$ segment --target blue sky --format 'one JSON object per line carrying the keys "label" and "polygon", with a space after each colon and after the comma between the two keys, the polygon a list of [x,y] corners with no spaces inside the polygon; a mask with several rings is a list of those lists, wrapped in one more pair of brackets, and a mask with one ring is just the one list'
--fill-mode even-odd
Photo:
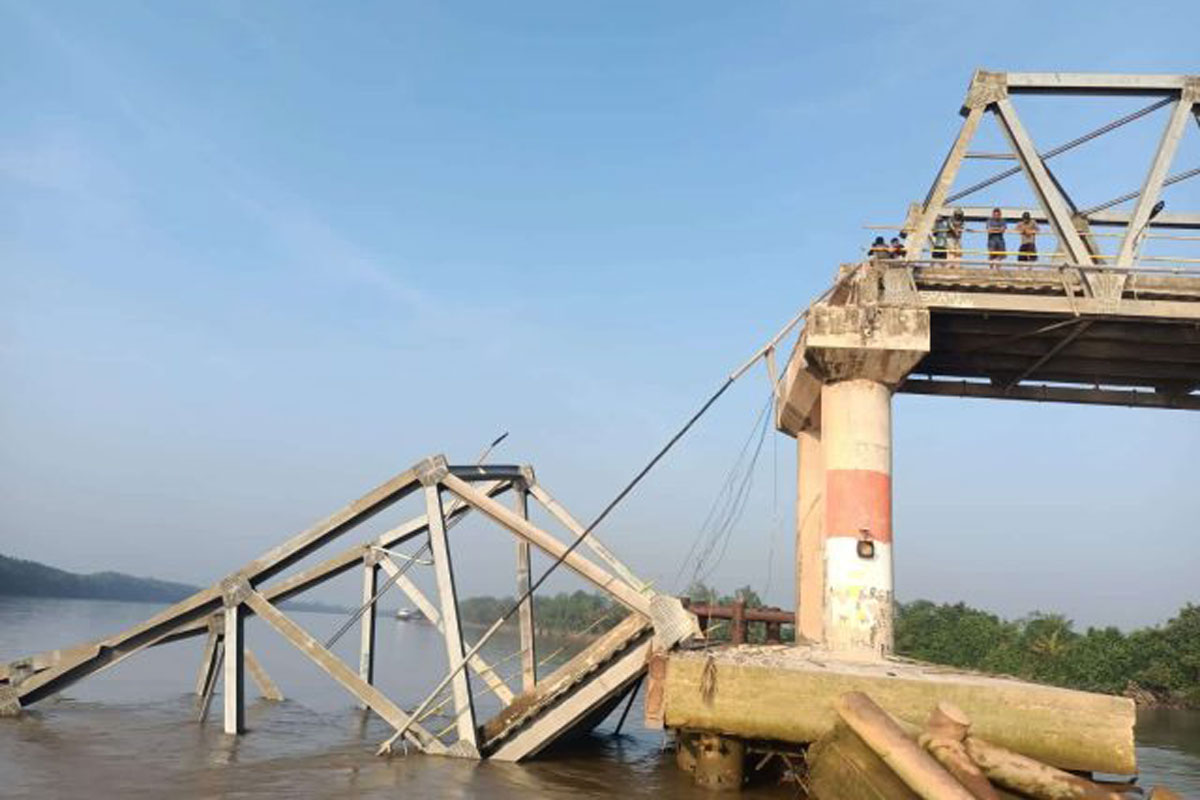
{"label": "blue sky", "polygon": [[[82,570],[113,569],[206,583],[432,451],[466,462],[500,431],[511,431],[497,458],[534,462],[543,481],[582,517],[591,517],[722,378],[860,253],[868,223],[895,223],[925,191],[960,121],[956,114],[972,69],[1200,73],[1194,36],[1200,13],[1195,4],[970,4],[484,3],[27,3],[0,1],[0,504],[0,551]],[[1084,624],[1158,622],[1196,594],[1200,564],[1195,467],[1200,428],[1195,414],[902,397],[895,402],[897,583],[901,596],[966,601],[1009,614],[1060,608]],[[640,572],[670,585],[768,390],[758,372],[743,380],[605,528],[606,539]],[[772,434],[758,463],[750,503],[711,579],[725,589],[748,582],[789,603],[794,442]],[[1062,158],[1062,171],[1083,206],[1137,188],[1162,116],[1094,151]],[[1036,100],[1020,107],[1037,142],[1049,146],[1140,105],[1137,101],[1057,106]],[[464,548],[461,566],[475,591],[510,591],[501,545]],[[1197,187],[1181,183],[1165,194],[1172,209],[1200,206]],[[1200,130],[1190,129],[1175,169],[1200,162]],[[1022,201],[1015,182],[981,201]]]}

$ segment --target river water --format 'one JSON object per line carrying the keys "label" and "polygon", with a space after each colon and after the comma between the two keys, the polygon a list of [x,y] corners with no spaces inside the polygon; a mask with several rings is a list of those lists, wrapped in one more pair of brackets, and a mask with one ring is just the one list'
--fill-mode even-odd
{"label": "river water", "polygon": [[[381,720],[356,708],[351,697],[258,619],[249,621],[247,642],[287,697],[281,704],[258,700],[248,678],[247,735],[229,738],[221,732],[219,696],[207,724],[194,722],[193,692],[202,639],[154,648],[69,688],[61,697],[40,702],[20,718],[0,720],[0,797],[213,798],[271,797],[392,798],[400,796],[466,798],[710,797],[675,768],[672,755],[661,752],[662,735],[642,729],[639,697],[620,736],[613,736],[616,714],[586,740],[523,765],[420,756],[377,758],[373,750],[391,731]],[[149,617],[157,608],[146,604],[0,597],[0,661],[109,634]],[[1189,797],[1200,798],[1200,712],[1152,711],[1140,716],[1138,756],[1144,785],[1163,782]],[[439,681],[444,654],[440,637],[432,627],[380,618],[376,684],[403,705],[414,705]],[[320,640],[334,633],[343,617],[290,611],[289,615]],[[357,631],[353,629],[334,649],[350,663],[356,663]],[[744,797],[792,797],[786,789],[767,787],[744,793]],[[514,642],[501,640],[487,656],[497,662],[514,649]],[[515,670],[511,661],[497,670],[504,676]],[[490,714],[495,707],[482,700],[481,715]]]}

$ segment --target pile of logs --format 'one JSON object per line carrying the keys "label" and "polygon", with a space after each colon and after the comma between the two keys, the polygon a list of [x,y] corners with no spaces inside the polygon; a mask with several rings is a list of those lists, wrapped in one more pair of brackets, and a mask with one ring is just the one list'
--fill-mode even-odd
{"label": "pile of logs", "polygon": [[[937,705],[923,730],[894,718],[863,692],[849,692],[836,701],[839,724],[808,749],[808,793],[815,800],[917,800],[997,800],[1001,798],[1032,798],[1036,800],[1125,800],[1144,796],[1141,789],[1129,783],[1105,783],[1069,773],[971,735],[969,718],[958,707],[944,702]],[[1154,800],[1173,800],[1179,796],[1158,786],[1148,795]]]}

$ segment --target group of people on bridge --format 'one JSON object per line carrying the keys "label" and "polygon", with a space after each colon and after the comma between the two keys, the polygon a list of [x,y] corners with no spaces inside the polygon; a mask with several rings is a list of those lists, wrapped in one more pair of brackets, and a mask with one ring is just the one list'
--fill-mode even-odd
{"label": "group of people on bridge", "polygon": [[[963,234],[967,232],[965,215],[962,209],[955,209],[951,216],[941,215],[937,218],[932,232],[931,259],[949,261],[953,267],[961,263],[963,255]],[[1007,249],[1006,235],[1008,224],[999,208],[993,208],[986,227],[988,262],[1005,261],[1010,253]],[[1027,210],[1015,224],[1014,228],[1020,238],[1017,262],[1035,262],[1038,257],[1036,238],[1040,231],[1040,227]],[[902,231],[899,237],[892,238],[890,244],[881,236],[876,237],[869,250],[870,260],[896,260],[904,258],[907,252],[902,240],[907,234]]]}

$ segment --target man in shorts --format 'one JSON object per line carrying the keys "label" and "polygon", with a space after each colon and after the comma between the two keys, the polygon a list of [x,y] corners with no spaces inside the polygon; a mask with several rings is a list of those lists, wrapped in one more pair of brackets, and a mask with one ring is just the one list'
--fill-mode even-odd
{"label": "man in shorts", "polygon": [[933,230],[933,236],[932,259],[945,260],[947,256],[948,223],[945,215],[939,215],[936,220]]}
{"label": "man in shorts", "polygon": [[1000,208],[993,208],[987,224],[987,240],[989,261],[1003,261],[1006,256],[1005,231],[1008,225],[1003,219]]}
{"label": "man in shorts", "polygon": [[1018,257],[1018,262],[1033,262],[1037,260],[1036,236],[1040,230],[1038,224],[1032,220],[1030,212],[1026,211],[1022,215],[1021,219],[1015,227],[1021,238]]}

